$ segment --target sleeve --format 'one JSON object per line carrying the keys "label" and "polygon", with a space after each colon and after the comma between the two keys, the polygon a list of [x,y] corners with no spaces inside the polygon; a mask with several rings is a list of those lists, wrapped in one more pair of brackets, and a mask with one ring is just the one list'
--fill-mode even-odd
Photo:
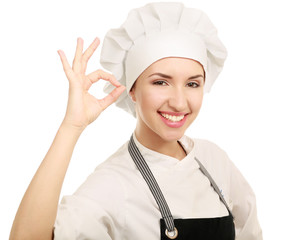
{"label": "sleeve", "polygon": [[263,239],[262,235],[262,231],[257,218],[257,212],[255,195],[250,186],[240,172],[232,162],[231,165],[230,188],[230,198],[232,202],[232,213],[234,217],[235,226],[236,230],[236,240],[261,240]]}
{"label": "sleeve", "polygon": [[112,221],[106,212],[98,205],[88,199],[80,197],[74,196],[65,196],[62,200],[58,210],[57,216],[54,228],[54,240],[64,240],[87,239],[98,239],[111,240],[111,236],[108,232],[108,228],[112,228],[113,226]]}
{"label": "sleeve", "polygon": [[120,234],[122,231],[124,220],[124,205],[124,197],[123,190],[118,180],[112,172],[102,170],[104,171],[95,171],[77,191],[71,196],[64,196],[58,208],[57,216],[54,227],[54,240],[61,240],[90,239],[97,240],[110,240],[121,239]]}

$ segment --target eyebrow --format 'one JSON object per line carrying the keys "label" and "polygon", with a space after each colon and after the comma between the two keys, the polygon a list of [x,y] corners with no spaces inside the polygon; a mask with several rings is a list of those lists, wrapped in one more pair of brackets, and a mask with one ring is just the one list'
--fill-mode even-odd
{"label": "eyebrow", "polygon": [[[172,79],[172,77],[168,75],[161,73],[154,73],[149,76],[147,77],[150,77],[156,75],[157,75],[164,78],[171,79]],[[195,79],[199,77],[202,77],[204,80],[204,76],[200,74],[196,75],[195,75],[188,78],[188,80]]]}

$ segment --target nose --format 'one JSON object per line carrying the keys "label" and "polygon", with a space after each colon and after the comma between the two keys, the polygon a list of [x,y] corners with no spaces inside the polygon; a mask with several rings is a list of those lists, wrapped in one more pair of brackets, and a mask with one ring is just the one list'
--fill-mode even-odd
{"label": "nose", "polygon": [[170,94],[169,97],[168,103],[170,108],[174,111],[179,112],[187,111],[187,107],[188,105],[187,101],[187,97],[186,93],[183,88],[177,87],[172,89]]}

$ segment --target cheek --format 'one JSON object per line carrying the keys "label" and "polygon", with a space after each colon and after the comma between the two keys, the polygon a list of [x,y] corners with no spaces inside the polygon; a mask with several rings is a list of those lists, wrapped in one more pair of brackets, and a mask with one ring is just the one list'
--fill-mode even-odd
{"label": "cheek", "polygon": [[139,107],[143,110],[151,109],[156,110],[165,102],[165,94],[161,93],[159,90],[150,88],[151,89],[146,89],[140,92],[137,96],[137,106],[141,106]]}
{"label": "cheek", "polygon": [[192,111],[199,111],[202,105],[203,99],[203,93],[197,93],[195,94],[188,98],[190,99],[188,101],[191,107]]}

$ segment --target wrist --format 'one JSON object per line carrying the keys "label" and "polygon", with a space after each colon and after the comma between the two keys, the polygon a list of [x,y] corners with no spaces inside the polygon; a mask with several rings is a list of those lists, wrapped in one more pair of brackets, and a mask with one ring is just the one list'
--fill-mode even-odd
{"label": "wrist", "polygon": [[71,133],[73,133],[79,136],[80,136],[82,132],[83,132],[86,127],[80,126],[76,126],[72,124],[71,124],[67,121],[64,119],[60,126],[60,130],[61,129],[65,130]]}

